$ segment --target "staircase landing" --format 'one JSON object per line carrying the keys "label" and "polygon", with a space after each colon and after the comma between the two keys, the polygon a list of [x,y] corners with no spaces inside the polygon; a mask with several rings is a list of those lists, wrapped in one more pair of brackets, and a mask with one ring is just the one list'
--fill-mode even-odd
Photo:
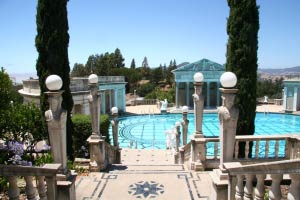
{"label": "staircase landing", "polygon": [[207,199],[210,194],[211,180],[208,172],[196,172],[190,171],[183,165],[174,164],[173,156],[171,151],[161,150],[147,150],[123,149],[121,154],[122,156],[122,164],[114,165],[110,166],[107,172],[91,173],[87,176],[78,176],[76,182],[76,200],[92,199],[115,200],[143,199],[182,200]]}

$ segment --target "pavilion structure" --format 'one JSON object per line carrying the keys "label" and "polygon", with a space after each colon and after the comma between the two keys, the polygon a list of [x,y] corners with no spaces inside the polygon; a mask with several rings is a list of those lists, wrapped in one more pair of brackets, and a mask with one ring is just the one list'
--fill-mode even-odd
{"label": "pavilion structure", "polygon": [[221,101],[219,87],[220,89],[220,77],[225,71],[225,66],[207,59],[203,59],[196,62],[187,64],[172,71],[175,77],[176,87],[176,98],[175,96],[176,107],[178,108],[185,105],[190,107],[194,106],[193,98],[194,88],[193,77],[196,72],[201,72],[204,77],[203,94],[205,98],[204,103],[205,108],[214,108],[221,105]]}
{"label": "pavilion structure", "polygon": [[283,106],[284,110],[288,112],[292,112],[299,111],[300,109],[300,79],[298,78],[294,78],[290,79],[284,80],[284,87],[283,102]]}

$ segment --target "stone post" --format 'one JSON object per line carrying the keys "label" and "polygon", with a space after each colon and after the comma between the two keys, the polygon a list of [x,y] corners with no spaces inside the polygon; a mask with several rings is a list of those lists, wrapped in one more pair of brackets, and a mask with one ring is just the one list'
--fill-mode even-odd
{"label": "stone post", "polygon": [[236,133],[237,123],[239,112],[238,108],[234,105],[234,101],[236,94],[238,90],[236,89],[231,89],[219,88],[222,93],[222,105],[218,109],[219,120],[220,126],[220,168],[222,171],[223,167],[223,163],[226,162],[230,162],[233,160],[233,156],[235,143],[235,139]]}
{"label": "stone post", "polygon": [[61,105],[62,101],[62,95],[63,91],[59,89],[62,87],[62,81],[60,77],[56,75],[49,75],[46,80],[46,85],[50,92],[44,92],[48,96],[49,108],[45,113],[45,118],[47,122],[48,128],[49,137],[51,146],[51,152],[53,157],[54,163],[58,163],[61,164],[61,168],[59,170],[56,178],[57,182],[52,183],[57,186],[57,199],[68,200],[75,198],[75,186],[76,174],[72,174],[67,168],[66,138],[66,130],[67,110],[62,109]]}
{"label": "stone post", "polygon": [[211,193],[211,199],[222,200],[227,198],[229,179],[228,174],[224,166],[223,167],[224,162],[229,162],[233,160],[233,156],[235,143],[235,139],[237,123],[239,112],[238,108],[234,104],[235,96],[238,90],[234,88],[237,82],[237,79],[234,73],[230,72],[226,72],[221,75],[220,81],[223,87],[219,89],[222,93],[222,106],[218,107],[218,111],[220,127],[220,136],[219,134],[220,142],[220,164],[218,169],[214,169],[210,175],[212,179],[212,183],[213,189]]}
{"label": "stone post", "polygon": [[204,165],[203,161],[204,161],[206,156],[205,147],[205,143],[203,134],[202,129],[202,122],[203,114],[204,98],[202,92],[203,80],[204,78],[202,73],[198,72],[194,74],[194,82],[195,92],[193,95],[194,104],[195,124],[195,132],[192,137],[191,140],[191,169],[193,169],[197,171],[204,170]]}
{"label": "stone post", "polygon": [[113,144],[116,148],[117,146],[116,155],[116,161],[114,161],[118,164],[121,163],[121,149],[119,148],[118,137],[118,122],[119,124],[118,115],[118,109],[117,107],[113,107],[111,110],[113,119],[111,122],[112,126],[113,138]]}
{"label": "stone post", "polygon": [[181,121],[182,129],[182,144],[185,145],[187,144],[187,140],[188,128],[189,121],[187,117],[188,112],[188,108],[187,106],[183,106],[182,111],[182,123]]}
{"label": "stone post", "polygon": [[92,130],[92,134],[87,140],[89,144],[90,150],[90,163],[89,165],[90,171],[94,172],[98,172],[106,167],[105,158],[105,138],[101,136],[100,129],[100,124],[99,126],[100,121],[99,116],[100,118],[100,94],[98,88],[98,76],[94,74],[93,74],[89,76],[89,84],[90,94],[88,97],[90,109],[91,118]]}
{"label": "stone post", "polygon": [[180,124],[181,124],[178,120],[175,124],[175,128],[176,132],[175,133],[176,141],[176,145],[175,149],[176,151],[174,155],[175,163],[176,164],[180,163],[179,162],[180,152],[179,154],[180,139],[181,132],[180,131]]}

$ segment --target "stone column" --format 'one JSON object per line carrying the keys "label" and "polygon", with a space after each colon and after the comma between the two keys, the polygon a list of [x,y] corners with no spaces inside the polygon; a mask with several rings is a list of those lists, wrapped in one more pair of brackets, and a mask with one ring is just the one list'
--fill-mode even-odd
{"label": "stone column", "polygon": [[[66,131],[67,111],[62,109],[61,105],[62,101],[62,96],[63,91],[60,89],[62,85],[62,81],[60,77],[56,75],[49,75],[46,80],[46,86],[50,91],[44,93],[48,96],[49,108],[45,113],[45,118],[47,122],[48,128],[49,137],[51,146],[51,152],[53,157],[54,163],[58,163],[62,165],[61,166],[56,177],[52,177],[53,180],[57,179],[57,182],[52,182],[57,188],[57,199],[73,199],[75,196],[75,186],[76,174],[72,174],[69,169],[68,171],[67,164],[66,141]],[[49,192],[51,189],[51,185],[47,182]]]}
{"label": "stone column", "polygon": [[287,108],[287,96],[288,98],[287,92],[287,88],[285,85],[284,89],[283,102],[283,108],[286,112]]}
{"label": "stone column", "polygon": [[180,138],[181,134],[180,129],[180,122],[176,122],[175,126],[176,130],[176,152],[179,152],[180,142]]}
{"label": "stone column", "polygon": [[186,82],[186,105],[189,106],[190,95],[189,86],[189,82]]}
{"label": "stone column", "polygon": [[178,99],[179,91],[179,84],[177,81],[175,84],[175,89],[176,93],[175,96],[176,108],[179,108],[179,97]]}
{"label": "stone column", "polygon": [[298,99],[298,87],[294,87],[294,91],[293,106],[293,111],[297,111]]}
{"label": "stone column", "polygon": [[188,126],[189,122],[188,117],[187,119],[188,110],[186,111],[183,110],[182,115],[182,123],[181,121],[182,127],[182,141],[183,145],[186,145],[187,143]]}
{"label": "stone column", "polygon": [[220,168],[222,171],[223,167],[223,163],[226,162],[231,162],[233,159],[233,157],[235,142],[236,131],[237,123],[239,112],[238,108],[234,105],[234,101],[236,94],[238,90],[236,89],[231,89],[219,88],[222,93],[222,106],[218,108],[219,119],[220,125]]}
{"label": "stone column", "polygon": [[220,82],[217,82],[217,90],[216,89],[217,93],[217,103],[216,107],[219,107],[220,105],[220,90],[218,88],[220,88]]}
{"label": "stone column", "polygon": [[62,96],[61,96],[63,92],[62,90],[57,90],[59,91],[52,91],[46,92],[44,93],[48,96],[49,108],[50,109],[45,112],[45,116],[47,123],[49,136],[51,148],[51,153],[53,157],[54,163],[60,163],[61,165],[60,173],[65,174],[67,174],[67,164],[66,141],[66,129],[67,111],[62,109],[61,105],[62,101]]}
{"label": "stone column", "polygon": [[210,82],[207,82],[207,91],[206,102],[207,102],[206,106],[209,107],[210,107]]}
{"label": "stone column", "polygon": [[202,94],[202,90],[203,82],[195,82],[194,85],[195,89],[195,93],[193,94],[194,102],[195,123],[195,132],[194,137],[196,138],[203,137],[202,128],[203,109],[204,103],[204,98]]}
{"label": "stone column", "polygon": [[113,119],[111,122],[112,126],[113,138],[113,145],[117,148],[116,151],[116,158],[115,163],[119,164],[120,162],[121,164],[121,149],[119,148],[118,137],[118,122],[119,124],[118,115],[118,109],[117,107],[113,107],[111,110]]}
{"label": "stone column", "polygon": [[105,168],[106,167],[105,158],[105,137],[102,137],[100,131],[100,95],[98,89],[98,76],[97,80],[90,81],[92,80],[91,76],[97,76],[93,74],[89,76],[89,81],[90,95],[88,96],[91,116],[92,132],[91,136],[87,139],[90,149],[90,162],[89,167],[91,172],[97,172]]}

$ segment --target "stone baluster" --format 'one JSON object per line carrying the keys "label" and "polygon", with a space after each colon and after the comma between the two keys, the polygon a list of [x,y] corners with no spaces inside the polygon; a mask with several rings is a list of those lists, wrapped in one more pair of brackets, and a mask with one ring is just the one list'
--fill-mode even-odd
{"label": "stone baluster", "polygon": [[248,175],[245,175],[246,179],[246,184],[244,190],[244,200],[252,200],[253,198],[253,183],[254,175],[250,174],[246,174]]}
{"label": "stone baluster", "polygon": [[276,140],[275,143],[275,158],[276,158],[280,157],[278,156],[279,152],[279,140]]}
{"label": "stone baluster", "polygon": [[25,192],[26,190],[26,195],[28,199],[29,200],[35,200],[36,198],[36,189],[34,187],[32,182],[33,178],[32,176],[25,176],[24,178],[26,183]]}
{"label": "stone baluster", "polygon": [[244,175],[237,175],[237,181],[235,189],[236,190],[235,195],[235,199],[238,200],[243,200],[244,192],[244,188],[243,183],[244,179]]}
{"label": "stone baluster", "polygon": [[257,158],[258,160],[259,156],[259,147],[260,141],[258,140],[256,140],[255,153],[255,158]]}
{"label": "stone baluster", "polygon": [[47,200],[47,194],[45,184],[45,177],[43,176],[39,176],[37,177],[37,181],[38,185],[37,186],[40,199],[41,200]]}
{"label": "stone baluster", "polygon": [[264,184],[264,180],[266,177],[266,175],[262,174],[257,174],[256,176],[257,180],[257,184],[255,190],[255,200],[264,200],[264,195],[265,191]]}
{"label": "stone baluster", "polygon": [[47,198],[48,200],[51,199],[57,199],[57,194],[56,181],[56,177],[46,177],[47,187]]}
{"label": "stone baluster", "polygon": [[8,179],[9,184],[8,195],[10,200],[19,200],[20,191],[17,185],[17,177],[15,176],[9,176]]}
{"label": "stone baluster", "polygon": [[282,198],[281,191],[280,183],[283,177],[283,175],[281,174],[271,174],[272,181],[271,188],[269,192],[269,199],[272,200],[280,200]]}
{"label": "stone baluster", "polygon": [[290,200],[299,200],[300,198],[300,174],[290,174],[291,182],[291,183],[288,195],[287,194],[287,199]]}
{"label": "stone baluster", "polygon": [[218,142],[214,142],[214,159],[217,159],[218,153]]}
{"label": "stone baluster", "polygon": [[239,145],[239,141],[236,141],[235,144],[235,159],[238,159]]}
{"label": "stone baluster", "polygon": [[265,149],[265,158],[268,158],[269,156],[269,140],[266,140]]}
{"label": "stone baluster", "polygon": [[249,142],[247,139],[245,146],[245,158],[248,159],[249,157],[248,158],[249,154]]}

